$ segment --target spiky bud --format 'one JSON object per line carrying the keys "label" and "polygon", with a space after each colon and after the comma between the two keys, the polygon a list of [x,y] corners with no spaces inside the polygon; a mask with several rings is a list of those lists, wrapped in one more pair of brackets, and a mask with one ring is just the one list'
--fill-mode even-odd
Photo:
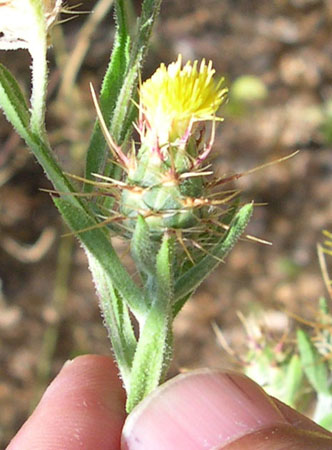
{"label": "spiky bud", "polygon": [[[207,186],[203,164],[210,151],[213,141],[215,120],[221,120],[214,115],[225,98],[228,89],[222,87],[223,79],[216,82],[213,77],[215,72],[210,61],[207,65],[204,58],[199,67],[197,62],[187,62],[182,68],[182,59],[180,55],[177,61],[166,67],[163,63],[152,77],[142,84],[139,91],[140,97],[138,130],[141,142],[137,155],[132,157],[128,168],[127,187],[122,193],[121,210],[133,225],[138,215],[143,216],[149,227],[151,232],[158,236],[166,229],[180,229],[185,230],[197,226],[206,213],[206,209],[210,204],[206,196]],[[212,122],[211,138],[209,142],[205,142],[205,123]]]}

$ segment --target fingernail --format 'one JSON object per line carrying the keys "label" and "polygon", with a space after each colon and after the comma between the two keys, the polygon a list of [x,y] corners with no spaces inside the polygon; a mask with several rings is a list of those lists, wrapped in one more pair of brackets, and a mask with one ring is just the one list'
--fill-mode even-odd
{"label": "fingernail", "polygon": [[74,361],[74,359],[69,359],[65,361],[61,369],[62,371],[62,369],[67,367],[68,366],[72,365],[72,364]]}
{"label": "fingernail", "polygon": [[260,387],[241,374],[216,372],[205,370],[181,375],[171,380],[155,391],[136,407],[128,417],[123,430],[122,448],[128,450],[136,450],[140,449],[149,450],[172,450],[176,449],[189,450],[209,449],[219,447],[240,437],[269,425],[287,423],[280,411]]}

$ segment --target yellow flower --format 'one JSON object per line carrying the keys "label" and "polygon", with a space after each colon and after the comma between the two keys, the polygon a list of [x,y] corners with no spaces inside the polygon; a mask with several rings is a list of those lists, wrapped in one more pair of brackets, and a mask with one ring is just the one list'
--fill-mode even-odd
{"label": "yellow flower", "polygon": [[211,60],[207,65],[204,58],[198,68],[198,61],[194,61],[193,65],[189,60],[182,68],[182,56],[179,55],[177,61],[172,63],[167,68],[163,63],[152,76],[152,77],[143,83],[140,89],[140,102],[141,112],[149,137],[153,136],[157,141],[159,146],[175,142],[178,138],[182,138],[195,122],[213,120],[216,112],[224,99],[227,89],[221,87],[223,80],[216,82],[213,77],[215,73]]}
{"label": "yellow flower", "polygon": [[[28,49],[34,44],[35,40],[38,40],[38,31],[41,19],[45,30],[45,35],[54,24],[60,11],[62,0],[0,0],[0,49],[6,50],[23,48]],[[38,14],[41,10],[41,15]]]}

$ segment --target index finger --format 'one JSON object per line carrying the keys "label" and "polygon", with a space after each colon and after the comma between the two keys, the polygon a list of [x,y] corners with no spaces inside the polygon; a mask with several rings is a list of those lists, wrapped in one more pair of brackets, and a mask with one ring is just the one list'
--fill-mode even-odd
{"label": "index finger", "polygon": [[118,377],[118,370],[110,357],[94,355],[84,355],[76,358],[65,365],[46,391],[36,409],[8,446],[7,450],[56,450],[60,449],[73,450],[79,449],[94,450],[119,450],[121,432],[125,418],[125,395]]}

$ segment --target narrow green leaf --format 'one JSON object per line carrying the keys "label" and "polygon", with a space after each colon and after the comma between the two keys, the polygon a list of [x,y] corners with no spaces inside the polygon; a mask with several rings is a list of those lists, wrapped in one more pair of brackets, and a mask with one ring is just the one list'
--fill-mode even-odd
{"label": "narrow green leaf", "polygon": [[[32,132],[30,128],[30,114],[26,100],[17,82],[9,70],[0,63],[0,106],[4,111],[6,116],[18,133],[24,140],[34,154],[38,161],[44,169],[48,177],[52,182],[55,188],[62,192],[73,192],[74,190],[58,164],[46,139]],[[74,202],[80,204],[79,200],[75,197]]]}
{"label": "narrow green leaf", "polygon": [[126,408],[128,413],[147,395],[158,386],[162,374],[164,355],[166,351],[166,342],[168,341],[169,317],[166,309],[157,308],[153,306],[148,316],[138,343],[133,363]]}
{"label": "narrow green leaf", "polygon": [[[131,305],[133,310],[140,316],[144,305],[141,292],[133,282],[118,259],[110,243],[101,229],[94,229],[80,237],[89,257],[91,268],[98,290],[105,319],[107,322],[113,347],[118,361],[124,382],[128,383],[131,365],[136,346],[136,342],[131,325],[127,307],[120,298],[117,290],[113,288],[112,277],[119,281],[118,286],[123,298]],[[81,202],[74,194],[72,187],[55,160],[48,144],[29,131],[30,116],[27,104],[17,82],[11,74],[4,66],[0,65],[0,103],[10,121],[27,143],[53,183],[55,188],[61,192],[71,194],[64,198],[54,200],[64,218],[74,231],[79,231],[83,228],[96,225],[96,221],[89,214]],[[137,309],[135,305],[137,301]]]}
{"label": "narrow green leaf", "polygon": [[140,214],[137,218],[135,229],[131,241],[131,252],[137,268],[142,273],[146,276],[151,276],[155,274],[156,268],[156,256],[158,248],[158,243],[152,240],[149,228],[144,218]]}
{"label": "narrow green leaf", "polygon": [[129,315],[128,310],[118,293],[113,287],[113,284],[108,275],[91,253],[88,254],[90,268],[92,273],[96,288],[100,301],[100,305],[105,324],[107,328],[116,360],[119,367],[122,379],[126,388],[129,388],[130,375],[132,363],[136,348],[136,341]]}
{"label": "narrow green leaf", "polygon": [[286,371],[286,375],[284,379],[284,392],[285,392],[283,400],[285,403],[292,407],[296,407],[296,401],[298,397],[302,382],[303,378],[302,365],[300,359],[298,355],[294,354],[291,358],[287,366]]}
{"label": "narrow green leaf", "polygon": [[133,121],[137,114],[136,108],[131,101],[136,97],[136,92],[139,72],[143,64],[152,30],[153,25],[159,12],[161,0],[144,0],[142,6],[142,12],[138,22],[138,32],[134,39],[130,55],[130,59],[122,86],[118,96],[117,102],[115,107],[110,126],[110,132],[114,139],[119,143],[123,142],[131,127]]}
{"label": "narrow green leaf", "polygon": [[[158,384],[163,381],[167,373],[173,354],[173,337],[172,328],[173,316],[171,306],[173,304],[174,290],[174,247],[175,239],[165,234],[163,240],[160,250],[157,256],[156,270],[158,291],[159,293],[159,297],[163,303],[168,305],[167,314],[168,317],[166,339],[165,339],[163,360],[161,370],[160,378]],[[153,296],[153,291],[151,296]]]}
{"label": "narrow green leaf", "polygon": [[[110,127],[110,122],[113,115],[119,93],[123,84],[127,70],[129,61],[129,50],[130,36],[128,30],[124,0],[118,0],[115,4],[116,32],[111,57],[102,85],[100,96],[100,107],[106,124]],[[86,179],[92,179],[92,173],[104,173],[105,165],[109,155],[109,152],[98,121],[96,121],[87,152],[86,169]],[[86,184],[84,187],[85,192],[90,192],[94,187],[90,184]]]}
{"label": "narrow green leaf", "polygon": [[137,110],[133,106],[132,101],[135,97],[135,92],[137,85],[139,72],[143,64],[146,54],[153,26],[160,10],[161,0],[144,0],[142,4],[141,16],[138,21],[138,31],[133,42],[126,78],[119,98],[117,104],[117,108],[114,114],[114,121],[111,125],[110,130],[115,139],[124,139],[134,118],[133,113]]}
{"label": "narrow green leaf", "polygon": [[[52,183],[55,189],[62,193],[69,193],[71,194],[75,192],[73,187],[65,175],[62,169],[57,162],[53,153],[47,142],[45,142],[35,135],[30,138],[26,138],[26,142],[35,156],[37,160],[43,168],[47,176]],[[72,204],[77,206],[83,208],[81,201],[73,195],[68,195],[68,199]]]}
{"label": "narrow green leaf", "polygon": [[175,318],[185,304],[191,297],[193,295],[194,291],[191,291],[186,295],[175,302],[173,308],[172,307],[173,318]]}
{"label": "narrow green leaf", "polygon": [[241,208],[232,221],[229,229],[225,237],[211,250],[210,254],[204,257],[195,265],[180,277],[175,283],[175,303],[173,307],[174,314],[179,310],[178,302],[182,303],[184,298],[195,290],[202,282],[218,265],[221,259],[225,257],[233,247],[244,231],[251,217],[253,209],[253,204],[247,204]]}
{"label": "narrow green leaf", "polygon": [[29,126],[30,118],[30,114],[26,100],[16,80],[9,70],[0,63],[0,106],[3,110],[8,120],[13,126],[21,137],[26,140],[30,135],[30,130]]}
{"label": "narrow green leaf", "polygon": [[158,282],[158,286],[160,290],[160,296],[164,296],[164,301],[172,304],[173,290],[174,289],[173,282],[173,265],[174,237],[165,234],[163,238],[162,244],[160,249],[157,255],[156,270],[157,278]]}
{"label": "narrow green leaf", "polygon": [[[113,50],[109,74],[105,77],[104,85],[108,84],[112,90],[112,107],[109,111],[105,111],[105,105],[103,101],[103,88],[101,95],[101,108],[106,124],[109,124],[109,131],[114,140],[120,145],[125,141],[132,127],[132,123],[137,115],[137,108],[133,104],[132,100],[136,98],[137,94],[136,92],[139,72],[144,60],[153,25],[159,12],[161,0],[146,0],[143,2],[141,15],[138,21],[138,30],[137,34],[134,38],[132,47],[128,55],[129,39],[129,33],[127,26],[126,9],[123,2],[119,0],[116,7],[118,46]],[[100,133],[99,125],[97,123],[96,136],[96,140],[92,141],[88,151],[87,176],[91,177],[91,173],[98,173],[115,178],[119,176],[119,171],[114,164],[107,164],[108,156],[108,152],[105,145],[99,146],[104,140]],[[117,82],[115,85],[110,82],[113,71],[117,77]],[[105,89],[105,97],[109,103],[110,97],[106,93],[110,91]],[[84,187],[86,191],[92,191],[92,185]],[[118,51],[119,57],[116,52],[113,67],[113,54],[115,50]],[[118,60],[122,62],[122,64],[117,63]]]}
{"label": "narrow green leaf", "polygon": [[132,279],[122,264],[109,241],[107,233],[101,228],[96,227],[97,223],[95,219],[88,214],[84,209],[76,207],[70,201],[67,197],[65,198],[53,198],[54,202],[72,231],[79,236],[80,240],[88,255],[92,255],[98,262],[100,266],[100,270],[103,269],[108,278],[114,287],[136,316],[138,320],[146,315],[146,301],[141,291]]}
{"label": "narrow green leaf", "polygon": [[317,393],[330,394],[328,379],[328,370],[326,365],[322,357],[312,343],[309,336],[304,330],[298,329],[297,332],[297,341],[303,370],[305,373],[309,381]]}
{"label": "narrow green leaf", "polygon": [[129,110],[130,103],[134,96],[134,91],[137,83],[139,66],[137,64],[130,68],[124,80],[121,88],[119,92],[116,104],[110,126],[110,135],[114,138],[116,142],[123,142],[124,139],[128,130],[125,128],[126,120]]}
{"label": "narrow green leaf", "polygon": [[147,47],[151,34],[153,25],[159,13],[161,2],[161,0],[144,0],[142,6],[142,12],[138,24],[138,36],[135,40],[132,53],[135,59],[140,58],[142,63],[146,53]]}
{"label": "narrow green leaf", "polygon": [[147,395],[158,386],[170,359],[171,355],[171,348],[169,347],[171,340],[171,313],[170,306],[172,294],[172,247],[173,239],[165,236],[159,252],[157,256],[157,288],[155,292],[151,293],[154,299],[140,335],[133,363],[129,393],[126,407],[129,412]]}
{"label": "narrow green leaf", "polygon": [[[37,135],[30,130],[30,115],[26,101],[16,81],[9,71],[5,67],[0,64],[0,106],[4,111],[6,116],[18,133],[25,141],[45,171],[47,176],[52,182],[55,188],[61,192],[73,192],[74,190],[69,181],[58,164],[46,138]],[[73,197],[74,204],[80,204],[79,200]]]}
{"label": "narrow green leaf", "polygon": [[[228,209],[227,213],[223,216],[222,223],[227,226],[231,223],[237,213],[239,209],[239,204],[240,200],[237,198],[231,206]],[[209,237],[209,246],[212,247],[216,245],[221,241],[220,234],[220,226],[217,224],[211,224],[211,230],[210,228],[211,237]],[[192,268],[192,263],[188,260],[182,267],[179,276],[187,272],[188,268]],[[195,255],[195,260],[196,264],[205,257],[205,253],[201,252],[200,254]],[[217,231],[214,234],[213,230]]]}

